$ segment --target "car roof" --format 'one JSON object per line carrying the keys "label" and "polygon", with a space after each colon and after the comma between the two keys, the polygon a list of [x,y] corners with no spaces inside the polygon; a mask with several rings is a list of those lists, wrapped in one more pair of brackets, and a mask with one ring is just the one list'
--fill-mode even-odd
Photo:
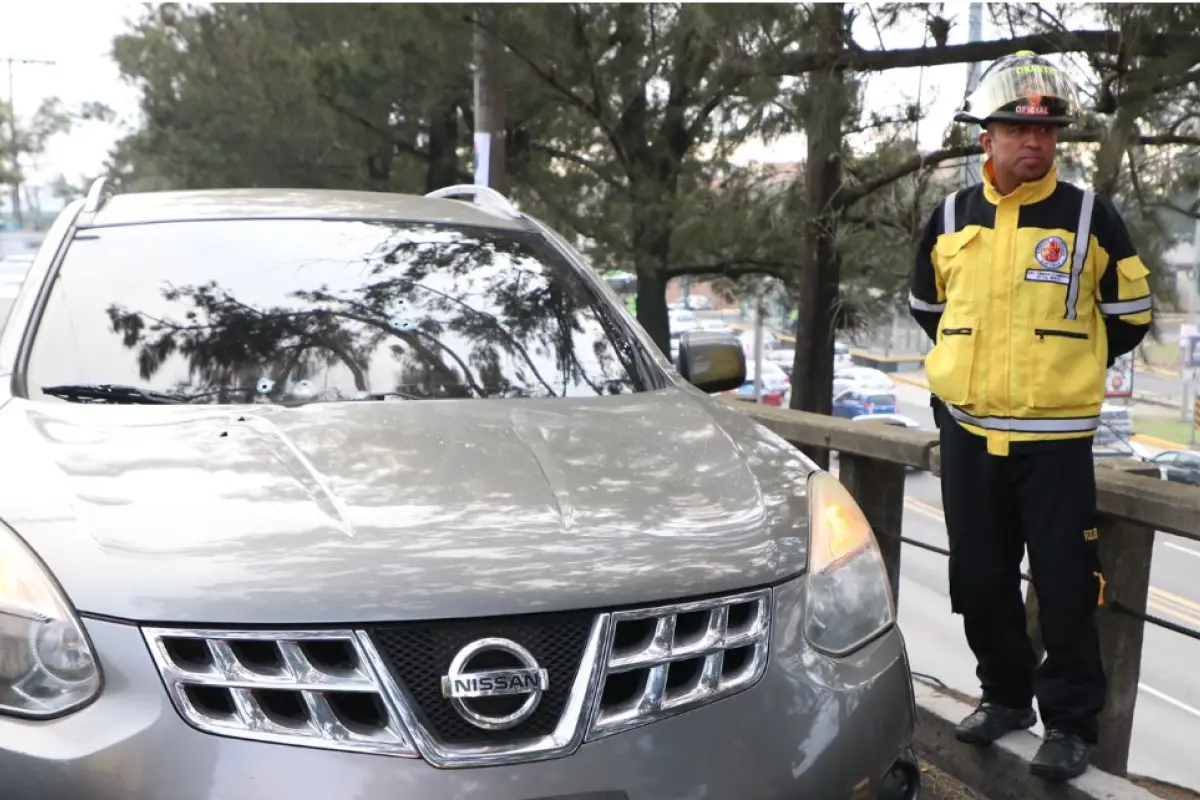
{"label": "car roof", "polygon": [[301,189],[221,189],[117,194],[107,199],[100,209],[83,227],[96,227],[167,222],[230,219],[362,219],[443,223],[523,230],[528,228],[521,217],[482,205],[458,200],[381,192]]}

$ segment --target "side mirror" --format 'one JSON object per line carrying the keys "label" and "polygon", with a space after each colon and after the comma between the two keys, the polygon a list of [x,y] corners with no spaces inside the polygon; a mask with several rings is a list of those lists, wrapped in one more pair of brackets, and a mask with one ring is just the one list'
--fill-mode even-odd
{"label": "side mirror", "polygon": [[746,359],[741,342],[735,335],[716,331],[693,331],[685,331],[680,338],[677,367],[681,375],[700,390],[709,394],[739,388],[745,383],[747,375]]}

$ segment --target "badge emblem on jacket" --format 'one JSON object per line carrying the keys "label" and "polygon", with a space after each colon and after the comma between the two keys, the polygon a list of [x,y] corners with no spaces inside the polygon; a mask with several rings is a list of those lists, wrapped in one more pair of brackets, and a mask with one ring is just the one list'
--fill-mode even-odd
{"label": "badge emblem on jacket", "polygon": [[1054,235],[1045,238],[1038,242],[1035,249],[1035,257],[1039,264],[1048,269],[1058,269],[1067,263],[1068,255],[1068,245],[1062,237]]}

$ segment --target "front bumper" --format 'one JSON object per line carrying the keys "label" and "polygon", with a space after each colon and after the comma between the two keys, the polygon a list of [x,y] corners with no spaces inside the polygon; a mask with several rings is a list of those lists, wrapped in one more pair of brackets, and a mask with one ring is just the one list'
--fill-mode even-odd
{"label": "front bumper", "polygon": [[748,690],[705,707],[586,744],[569,756],[522,765],[439,770],[418,759],[339,752],[226,738],[201,732],[188,725],[171,705],[142,634],[135,626],[91,619],[85,622],[104,670],[105,688],[94,704],[66,718],[45,723],[0,719],[0,767],[6,800],[83,796],[93,800],[186,800],[306,798],[371,800],[384,797],[443,798],[481,797],[490,800],[667,800],[703,797],[707,800],[817,797],[826,800],[876,796],[885,775],[906,752],[914,724],[911,681],[902,638],[896,629],[847,659],[829,659],[808,648],[800,631],[802,581],[777,588],[770,663],[762,680]]}

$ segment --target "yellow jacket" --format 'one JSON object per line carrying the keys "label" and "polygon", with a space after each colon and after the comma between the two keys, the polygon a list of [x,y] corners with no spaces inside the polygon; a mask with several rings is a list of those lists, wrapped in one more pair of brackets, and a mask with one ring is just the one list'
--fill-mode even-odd
{"label": "yellow jacket", "polygon": [[1152,305],[1146,270],[1119,214],[1108,199],[1058,180],[1056,168],[1039,181],[1024,184],[1007,196],[994,187],[990,162],[985,165],[983,182],[950,195],[932,213],[918,249],[910,293],[910,312],[936,343],[924,362],[930,388],[965,429],[987,438],[988,453],[1008,456],[1011,443],[1092,436],[1096,430],[1105,393],[1106,370],[1115,358],[1133,350],[1145,335],[1151,321]]}

